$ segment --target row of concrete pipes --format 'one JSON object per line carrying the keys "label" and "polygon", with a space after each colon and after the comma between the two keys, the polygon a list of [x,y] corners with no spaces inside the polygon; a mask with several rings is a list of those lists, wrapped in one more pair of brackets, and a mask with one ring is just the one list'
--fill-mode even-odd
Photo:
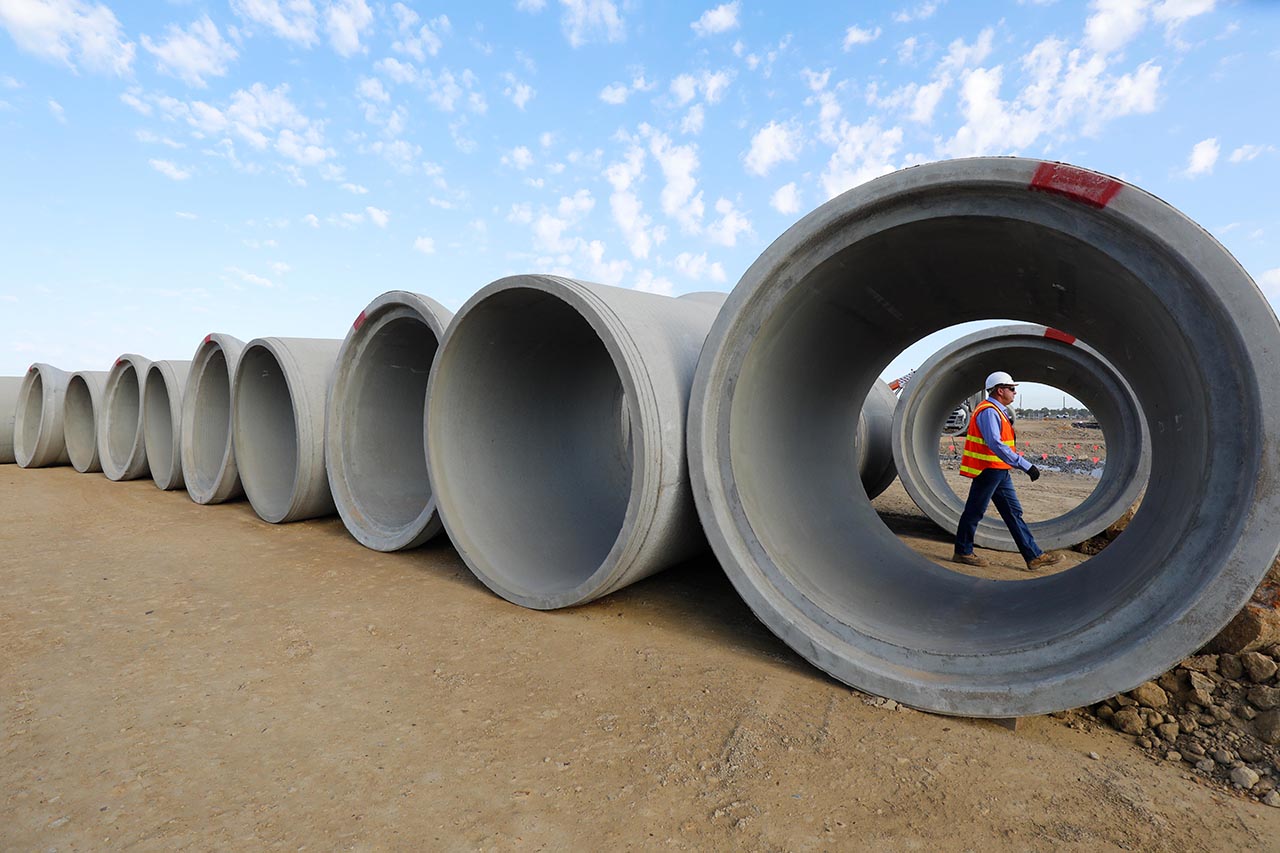
{"label": "row of concrete pipes", "polygon": [[[544,275],[510,276],[483,287],[454,315],[429,297],[402,291],[385,292],[360,312],[345,340],[205,337],[189,363],[122,355],[108,372],[65,373],[43,363],[0,386],[0,411],[15,410],[13,448],[19,465],[66,464],[119,481],[151,475],[161,489],[185,488],[197,504],[219,503],[245,494],[257,515],[273,524],[338,513],[355,539],[378,551],[412,548],[445,531],[468,566],[495,593],[526,608],[553,609],[587,602],[711,549],[752,612],[797,652],[841,681],[915,707],[950,714],[1010,717],[1075,707],[1132,688],[1199,648],[1239,610],[1280,550],[1280,325],[1261,291],[1225,249],[1186,216],[1138,188],[1085,169],[1012,157],[940,162],[891,174],[836,197],[798,222],[764,251],[730,294],[697,293],[674,298]],[[952,530],[961,508],[937,461],[939,425],[995,364],[1024,380],[1049,383],[1084,401],[1101,423],[1109,446],[1108,465],[1094,493],[1073,511],[1032,528],[1044,547],[1060,547],[1098,533],[1146,492],[1127,531],[1101,554],[1066,572],[1012,583],[952,573],[909,549],[879,520],[870,502],[898,475],[923,511]],[[877,376],[904,347],[941,328],[996,316],[1035,322],[975,333],[943,349],[918,371],[899,402]],[[979,545],[1012,549],[998,521],[980,528]]]}

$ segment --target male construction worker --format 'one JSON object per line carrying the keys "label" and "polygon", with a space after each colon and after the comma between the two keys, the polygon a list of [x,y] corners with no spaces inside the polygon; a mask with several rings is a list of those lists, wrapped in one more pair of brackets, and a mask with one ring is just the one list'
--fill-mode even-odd
{"label": "male construction worker", "polygon": [[1026,472],[1034,483],[1040,476],[1040,470],[1016,452],[1014,432],[1010,407],[1016,395],[1016,385],[1009,373],[998,371],[987,376],[985,387],[988,395],[975,409],[969,423],[959,472],[972,480],[966,504],[958,525],[953,558],[955,562],[973,566],[986,566],[988,561],[973,554],[975,532],[990,502],[994,502],[1029,570],[1034,571],[1056,564],[1063,559],[1061,554],[1041,552],[1024,521],[1022,509],[1011,480],[1010,471],[1015,468]]}

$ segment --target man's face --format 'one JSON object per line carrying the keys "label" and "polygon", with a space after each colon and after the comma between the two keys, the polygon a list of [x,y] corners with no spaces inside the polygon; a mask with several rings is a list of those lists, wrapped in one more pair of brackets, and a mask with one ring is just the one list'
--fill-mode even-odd
{"label": "man's face", "polygon": [[1014,385],[996,385],[994,391],[994,397],[1002,404],[1007,406],[1011,405],[1016,395],[1016,390]]}

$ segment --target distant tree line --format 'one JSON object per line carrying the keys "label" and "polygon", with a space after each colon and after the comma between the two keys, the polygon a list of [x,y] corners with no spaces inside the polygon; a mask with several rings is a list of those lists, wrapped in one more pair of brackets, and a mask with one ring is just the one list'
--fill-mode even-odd
{"label": "distant tree line", "polygon": [[1018,417],[1026,419],[1046,419],[1093,420],[1092,414],[1086,408],[1063,408],[1059,407],[1051,408],[1039,407],[1041,408],[1017,408]]}

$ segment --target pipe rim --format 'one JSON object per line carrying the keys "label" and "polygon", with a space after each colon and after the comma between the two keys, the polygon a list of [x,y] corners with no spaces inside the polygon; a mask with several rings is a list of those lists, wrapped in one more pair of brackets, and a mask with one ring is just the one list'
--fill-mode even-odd
{"label": "pipe rim", "polygon": [[77,371],[70,376],[64,401],[63,425],[68,457],[73,468],[82,474],[101,471],[97,437],[97,425],[103,391],[103,378],[108,374],[104,372],[88,371]]}
{"label": "pipe rim", "polygon": [[[1273,436],[1280,425],[1278,390],[1257,377],[1273,375],[1280,328],[1265,298],[1235,259],[1200,226],[1147,192],[1086,170],[1018,158],[979,158],[914,167],[867,183],[821,206],[779,237],[744,275],[710,333],[695,377],[690,414],[690,458],[698,508],[712,546],[734,585],[758,617],[804,657],[842,681],[931,711],[978,716],[1019,716],[1078,706],[1129,689],[1195,650],[1240,609],[1280,549],[1280,530],[1267,520],[1280,511],[1280,484],[1265,472],[1278,470],[1277,449],[1268,441],[1241,450],[1260,473],[1256,484],[1231,485],[1221,467],[1207,471],[1232,500],[1233,521],[1220,535],[1224,549],[1210,554],[1209,534],[1194,528],[1166,550],[1196,584],[1189,592],[1169,567],[1145,577],[1141,602],[1128,601],[1103,617],[1126,616],[1123,632],[1105,617],[1083,625],[1070,643],[1052,642],[997,654],[961,654],[902,646],[860,633],[823,610],[828,601],[803,596],[775,561],[749,521],[735,477],[728,429],[734,392],[742,389],[741,367],[761,323],[777,318],[774,309],[823,262],[890,227],[892,221],[931,223],[963,202],[1017,199],[1023,218],[1047,220],[1097,236],[1104,225],[1164,249],[1149,264],[1179,267],[1185,276],[1169,284],[1182,297],[1189,286],[1213,311],[1201,317],[1236,332],[1225,344],[1239,360],[1228,387],[1244,389],[1237,432]],[[1122,537],[1094,560],[1109,566],[1133,555]],[[1195,355],[1213,359],[1202,328],[1181,327],[1184,347],[1201,339]],[[1009,586],[1050,589],[1077,570]],[[1154,513],[1140,511],[1125,535],[1148,534]],[[1164,447],[1157,442],[1152,455],[1152,485],[1165,470]],[[1166,412],[1151,432],[1171,436],[1181,424]],[[1099,185],[1120,190],[1099,207],[1089,203]],[[1049,324],[1100,342],[1094,335],[1051,320]],[[1209,556],[1213,568],[1195,572],[1191,561]],[[1046,170],[1051,179],[1045,192],[1035,183]],[[1138,270],[1131,252],[1111,249]],[[966,228],[981,226],[984,219],[962,220]],[[904,208],[918,202],[913,218]]]}
{"label": "pipe rim", "polygon": [[[379,551],[394,551],[418,547],[444,530],[427,468],[425,438],[429,372],[422,384],[422,421],[419,433],[424,436],[410,452],[422,451],[421,477],[426,488],[426,498],[416,515],[398,523],[386,519],[387,513],[377,509],[368,495],[361,494],[362,477],[354,472],[356,449],[352,444],[354,412],[347,413],[344,403],[361,389],[371,368],[366,359],[381,337],[400,324],[410,322],[423,327],[433,338],[432,363],[439,352],[452,315],[443,305],[423,295],[406,291],[390,291],[375,298],[360,314],[342,344],[328,391],[325,434],[326,472],[336,508],[350,534],[364,546]],[[387,439],[385,433],[366,439],[366,446]]]}
{"label": "pipe rim", "polygon": [[[610,592],[618,579],[624,576],[642,547],[657,501],[648,498],[656,488],[661,462],[646,438],[659,428],[658,404],[651,388],[636,381],[641,357],[625,326],[606,303],[577,281],[550,275],[516,275],[494,281],[477,292],[456,312],[442,342],[429,379],[426,442],[428,465],[439,512],[445,530],[472,572],[497,595],[529,609],[549,610],[585,603]],[[463,504],[456,499],[445,444],[448,433],[444,412],[451,408],[450,367],[477,314],[488,309],[493,298],[515,291],[525,291],[562,304],[585,323],[607,354],[620,384],[630,423],[631,458],[627,502],[613,542],[605,557],[576,583],[559,585],[550,590],[533,590],[487,559],[468,529],[471,524]]]}
{"label": "pipe rim", "polygon": [[[258,338],[246,344],[237,365],[232,391],[233,443],[238,450],[237,463],[244,492],[256,514],[268,523],[283,523],[298,511],[302,496],[301,484],[303,473],[302,449],[309,445],[310,420],[298,416],[300,399],[305,396],[304,384],[298,380],[299,370],[288,347],[275,338]],[[250,433],[246,425],[247,409],[243,397],[246,381],[257,382],[247,374],[262,357],[270,358],[279,369],[287,394],[288,415],[293,425],[293,453],[288,461],[292,468],[286,499],[280,500],[272,491],[271,484],[261,479],[260,460],[244,450],[254,444],[246,440]]]}
{"label": "pipe rim", "polygon": [[[224,502],[241,494],[242,490],[233,442],[234,405],[233,378],[245,343],[227,334],[211,333],[204,338],[193,355],[187,383],[182,396],[181,457],[182,475],[189,495],[195,503],[205,505]],[[215,471],[210,471],[200,449],[206,439],[205,424],[211,407],[221,402],[221,396],[209,383],[220,382],[224,387],[227,413],[221,455]],[[210,374],[219,364],[223,370],[214,376]],[[209,403],[210,397],[217,398],[214,403]]]}
{"label": "pipe rim", "polygon": [[[917,451],[927,440],[928,424],[920,420],[925,403],[937,403],[935,381],[954,380],[957,373],[976,374],[986,368],[972,369],[972,363],[985,359],[987,366],[1001,361],[1000,352],[1030,350],[1055,368],[1074,367],[1091,373],[1094,388],[1078,382],[1060,389],[1086,402],[1100,422],[1110,450],[1117,450],[1115,464],[1108,463],[1094,489],[1079,505],[1054,518],[1027,523],[1041,549],[1048,551],[1071,546],[1100,533],[1133,506],[1145,487],[1150,467],[1146,422],[1132,388],[1101,354],[1078,339],[1068,343],[1047,334],[1049,327],[1033,324],[1015,324],[981,330],[962,337],[943,347],[918,368],[902,397],[892,427],[893,453],[905,489],[919,508],[943,529],[954,532],[966,501],[945,483],[936,453]],[[1017,550],[1001,518],[988,514],[980,524],[974,541],[981,547],[1008,552]],[[1046,382],[1038,372],[1018,376],[1019,381]],[[1105,397],[1090,404],[1086,397]]]}
{"label": "pipe rim", "polygon": [[32,364],[22,379],[14,415],[14,453],[17,464],[22,468],[46,467],[66,462],[65,440],[63,428],[62,409],[68,377],[67,373],[47,363]]}
{"label": "pipe rim", "polygon": [[145,374],[142,409],[144,443],[153,481],[158,488],[167,491],[183,486],[180,452],[181,440],[181,383],[173,361],[153,361]]}
{"label": "pipe rim", "polygon": [[[103,402],[97,427],[99,459],[104,475],[112,481],[136,479],[148,473],[143,431],[142,405],[143,401],[142,379],[151,363],[150,359],[134,354],[123,354],[115,361],[108,375],[104,388]],[[136,390],[137,405],[128,407],[128,411],[117,411],[117,397],[122,391],[122,384],[126,394],[131,388]]]}

